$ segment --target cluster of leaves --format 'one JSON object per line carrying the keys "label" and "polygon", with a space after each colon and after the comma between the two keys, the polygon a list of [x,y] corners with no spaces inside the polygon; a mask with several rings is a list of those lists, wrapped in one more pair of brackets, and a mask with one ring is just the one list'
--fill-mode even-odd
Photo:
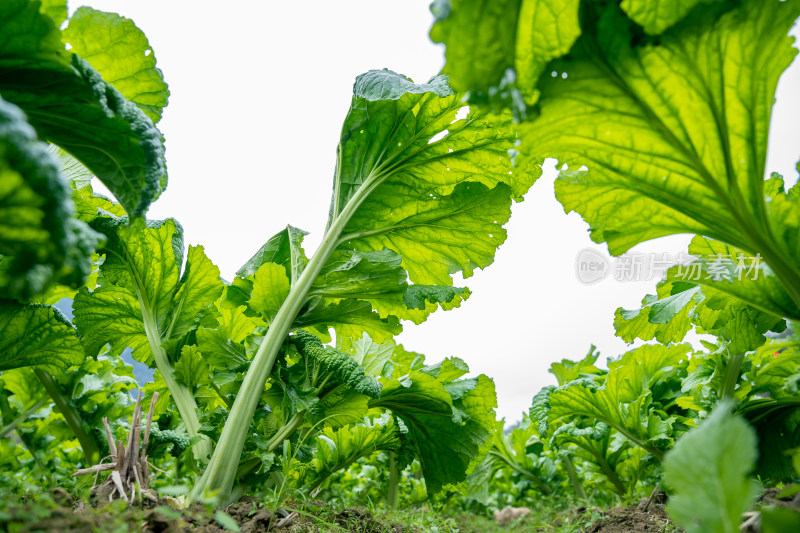
{"label": "cluster of leaves", "polygon": [[[603,434],[659,461],[684,432],[688,443],[710,439],[700,430],[686,431],[699,424],[722,398],[731,398],[738,414],[749,421],[756,438],[742,437],[742,447],[752,451],[725,481],[708,486],[731,490],[732,508],[712,497],[703,518],[679,497],[673,508],[677,520],[703,531],[735,531],[739,514],[750,502],[746,477],[758,441],[759,459],[752,467],[764,482],[788,481],[797,475],[790,461],[798,433],[796,340],[787,328],[800,312],[800,259],[796,239],[800,209],[797,186],[787,189],[781,175],[767,175],[768,132],[776,84],[797,53],[787,32],[800,14],[800,1],[695,1],[666,4],[653,0],[606,2],[590,0],[510,0],[489,5],[471,0],[439,0],[432,6],[437,19],[430,36],[447,45],[445,71],[454,87],[469,92],[472,105],[497,111],[509,108],[520,122],[519,135],[532,156],[557,158],[562,169],[556,181],[556,195],[567,212],[576,211],[589,223],[591,237],[617,255],[655,237],[684,233],[696,235],[688,250],[695,260],[669,270],[654,296],[646,296],[640,309],[616,311],[616,333],[627,342],[656,340],[662,344],[642,346],[609,363],[609,371],[596,371],[592,359],[556,368],[560,386],[546,389],[535,398],[531,416],[538,421],[540,436],[588,454],[604,473],[618,445],[606,446]],[[688,492],[685,473],[719,466],[719,460],[675,451],[672,470],[684,469],[684,482],[675,481],[673,489]],[[742,434],[741,420],[720,415],[703,424],[706,433]],[[717,336],[697,352],[683,342],[688,331]]]}
{"label": "cluster of leaves", "polygon": [[[115,391],[125,396],[135,384],[117,357],[129,348],[135,360],[156,369],[155,381],[143,387],[148,396],[158,392],[152,454],[173,453],[184,475],[201,474],[190,497],[228,499],[234,490],[322,486],[331,474],[378,450],[389,453],[398,472],[416,458],[430,494],[464,480],[488,445],[495,421],[495,387],[488,377],[464,378],[469,368],[455,357],[427,367],[421,357],[393,344],[404,320],[420,323],[434,310],[458,307],[471,293],[452,284],[455,273],[467,277],[490,264],[504,237],[511,204],[525,193],[540,172],[514,163],[519,142],[509,114],[496,115],[467,108],[441,75],[421,85],[389,70],[369,72],[357,78],[339,144],[329,221],[320,248],[309,257],[301,246],[305,232],[290,226],[271,237],[228,283],[200,246],[184,247],[182,226],[174,220],[147,221],[145,213],[167,184],[162,137],[156,126],[169,93],[144,35],[125,18],[81,7],[67,20],[66,3],[13,0],[0,8],[4,44],[0,46],[0,94],[3,188],[0,195],[0,369],[11,384],[16,371],[35,377],[54,402],[90,463],[105,455],[100,419],[124,417],[130,402],[114,400]],[[13,388],[2,421],[28,420],[35,406]],[[108,388],[109,399],[86,398],[76,379]],[[73,298],[74,325],[51,305],[64,297]],[[94,194],[89,181],[97,177],[116,197],[117,203]]]}

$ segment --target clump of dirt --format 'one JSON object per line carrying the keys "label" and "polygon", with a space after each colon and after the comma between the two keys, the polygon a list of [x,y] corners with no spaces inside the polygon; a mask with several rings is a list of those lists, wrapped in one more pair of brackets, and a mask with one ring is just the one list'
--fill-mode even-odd
{"label": "clump of dirt", "polygon": [[661,533],[666,530],[677,532],[682,531],[670,522],[666,512],[665,497],[655,499],[648,504],[648,500],[644,499],[637,505],[622,507],[618,506],[602,513],[604,517],[594,522],[585,533],[628,533],[632,532]]}

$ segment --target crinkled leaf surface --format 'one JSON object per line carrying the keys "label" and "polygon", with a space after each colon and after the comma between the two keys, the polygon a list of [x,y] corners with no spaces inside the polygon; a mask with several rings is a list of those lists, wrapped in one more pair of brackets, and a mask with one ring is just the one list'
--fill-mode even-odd
{"label": "crinkled leaf surface", "polygon": [[8,0],[0,5],[0,31],[5,38],[0,45],[0,95],[22,108],[41,139],[50,141],[72,154],[92,171],[117,198],[131,217],[141,217],[166,186],[166,170],[162,135],[145,113],[104,80],[86,61],[64,49],[60,33],[49,16],[37,12],[37,4],[26,0]]}
{"label": "crinkled leaf surface", "polygon": [[748,476],[755,466],[756,454],[756,437],[754,431],[741,418],[730,413],[728,404],[721,404],[700,426],[686,434],[664,460],[665,481],[673,492],[670,496],[668,510],[671,518],[690,533],[734,533],[739,530],[741,514],[747,510],[753,502],[758,489]]}
{"label": "crinkled leaf surface", "polygon": [[0,297],[27,299],[44,291],[54,282],[76,286],[85,281],[91,269],[91,255],[102,238],[84,223],[74,218],[74,208],[69,187],[59,172],[57,162],[48,151],[46,145],[38,141],[34,131],[19,108],[0,98]]}
{"label": "crinkled leaf surface", "polygon": [[344,385],[361,394],[377,399],[380,395],[381,386],[375,378],[365,374],[365,369],[352,357],[333,348],[322,344],[317,336],[301,330],[289,339],[303,356],[308,366],[317,367],[314,371],[308,373],[316,378],[311,380],[310,386],[315,386],[324,381],[329,386],[340,384]]}

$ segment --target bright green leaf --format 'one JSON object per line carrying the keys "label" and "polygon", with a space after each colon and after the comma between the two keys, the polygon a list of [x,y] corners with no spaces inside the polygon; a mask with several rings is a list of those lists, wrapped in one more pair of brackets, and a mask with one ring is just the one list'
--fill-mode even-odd
{"label": "bright green leaf", "polygon": [[647,33],[656,35],[662,32],[680,20],[698,4],[716,2],[721,0],[684,0],[680,1],[664,0],[623,0],[620,7],[627,13],[629,17],[643,27]]}
{"label": "bright green leaf", "polygon": [[181,355],[175,366],[175,379],[193,391],[202,385],[208,383],[209,379],[209,371],[208,366],[201,356],[197,346],[187,345],[181,349]]}
{"label": "bright green leaf", "polygon": [[50,306],[26,305],[0,300],[0,370],[4,370],[23,367],[36,367],[52,374],[57,374],[66,370],[71,366],[80,365],[85,356],[73,326],[58,310]]}
{"label": "bright green leaf", "polygon": [[105,81],[115,87],[127,99],[140,107],[155,124],[160,120],[163,108],[167,105],[169,91],[160,70],[156,66],[155,56],[145,36],[133,21],[117,14],[98,11],[86,6],[77,9],[70,18],[68,27],[63,31],[63,38],[71,47],[71,51],[89,62]]}
{"label": "bright green leaf", "polygon": [[744,420],[731,414],[729,404],[723,403],[716,408],[710,417],[698,427],[686,434],[666,456],[664,462],[665,480],[672,492],[668,506],[669,516],[689,533],[735,533],[739,531],[740,517],[752,504],[757,493],[757,487],[748,476],[755,464],[756,454],[756,435]]}

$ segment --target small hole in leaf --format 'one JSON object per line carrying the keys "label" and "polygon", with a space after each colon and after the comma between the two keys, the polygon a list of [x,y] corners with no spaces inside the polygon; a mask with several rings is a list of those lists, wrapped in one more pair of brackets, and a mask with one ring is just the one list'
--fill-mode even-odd
{"label": "small hole in leaf", "polygon": [[428,144],[431,144],[440,140],[446,136],[449,132],[449,130],[444,130],[440,132],[431,137],[431,138],[428,142]]}

